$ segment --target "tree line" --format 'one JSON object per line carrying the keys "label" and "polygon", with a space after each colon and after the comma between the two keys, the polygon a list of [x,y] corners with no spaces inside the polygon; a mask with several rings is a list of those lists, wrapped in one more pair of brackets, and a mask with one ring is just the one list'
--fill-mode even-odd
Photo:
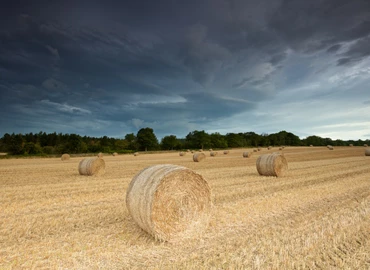
{"label": "tree line", "polygon": [[235,133],[228,133],[225,135],[218,133],[208,133],[203,130],[201,131],[196,130],[188,133],[185,138],[178,138],[174,135],[169,135],[162,138],[159,142],[152,128],[147,127],[139,130],[136,135],[133,133],[126,134],[123,138],[111,138],[106,136],[100,137],[81,136],[77,134],[47,133],[43,132],[22,134],[10,134],[6,133],[0,140],[0,152],[6,152],[12,155],[53,155],[65,153],[96,153],[100,152],[109,153],[128,153],[138,151],[197,149],[220,148],[218,149],[244,147],[261,147],[287,145],[290,146],[324,146],[328,145],[339,146],[345,146],[351,144],[355,146],[361,146],[364,144],[370,144],[370,140],[346,140],[334,140],[317,136],[312,136],[302,139],[292,133],[284,131],[270,134],[257,134],[253,132]]}

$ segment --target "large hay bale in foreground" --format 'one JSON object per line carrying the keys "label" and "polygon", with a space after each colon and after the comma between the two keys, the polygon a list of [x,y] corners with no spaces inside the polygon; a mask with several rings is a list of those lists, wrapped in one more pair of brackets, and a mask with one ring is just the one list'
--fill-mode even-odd
{"label": "large hay bale in foreground", "polygon": [[70,155],[68,154],[63,154],[61,157],[62,162],[63,161],[68,160],[70,159]]}
{"label": "large hay bale in foreground", "polygon": [[181,152],[180,151],[179,156],[185,156],[186,154],[186,152]]}
{"label": "large hay bale in foreground", "polygon": [[366,148],[368,149],[365,149],[365,156],[370,156],[370,148]]}
{"label": "large hay bale in foreground", "polygon": [[132,180],[128,188],[126,198],[126,205],[129,212],[134,220],[142,229],[156,238],[163,241],[168,241],[186,238],[190,238],[197,234],[201,233],[208,225],[211,207],[211,190],[206,180],[200,175],[187,168],[180,166],[167,164],[148,167],[138,173]]}
{"label": "large hay bale in foreground", "polygon": [[272,154],[268,154],[262,155],[257,159],[256,164],[257,170],[260,175],[269,176],[283,176],[285,171],[288,169],[288,164],[284,156],[284,155],[278,153],[274,153]]}
{"label": "large hay bale in foreground", "polygon": [[100,158],[104,158],[102,157],[104,156],[102,152],[100,152],[100,154],[99,152],[97,156]]}
{"label": "large hay bale in foreground", "polygon": [[97,175],[101,175],[105,173],[105,163],[104,159],[98,157],[95,157],[91,158],[86,158],[80,161],[78,168],[80,176],[81,175],[86,175],[90,176]]}
{"label": "large hay bale in foreground", "polygon": [[218,152],[216,151],[212,151],[211,153],[210,151],[210,156],[214,157],[218,155]]}
{"label": "large hay bale in foreground", "polygon": [[229,150],[226,150],[222,153],[226,155],[227,154],[229,154]]}
{"label": "large hay bale in foreground", "polygon": [[200,152],[199,153],[195,153],[193,156],[193,161],[195,162],[199,162],[205,159],[206,157],[204,153]]}
{"label": "large hay bale in foreground", "polygon": [[243,157],[245,158],[249,158],[252,154],[252,152],[243,152]]}

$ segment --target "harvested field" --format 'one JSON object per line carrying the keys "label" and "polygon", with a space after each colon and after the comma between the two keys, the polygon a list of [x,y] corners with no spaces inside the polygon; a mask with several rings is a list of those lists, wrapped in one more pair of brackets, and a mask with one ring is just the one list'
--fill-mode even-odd
{"label": "harvested field", "polygon": [[[256,160],[263,152],[256,152],[249,159],[242,158],[242,153],[253,149],[232,149],[229,154],[194,162],[191,155],[180,157],[178,153],[142,154],[134,158],[130,155],[104,156],[106,172],[103,176],[87,177],[78,174],[78,165],[81,158],[73,157],[61,163],[60,158],[0,159],[0,269],[177,269],[370,269],[370,160],[364,154],[364,147],[335,147],[335,151],[330,151],[325,147],[289,147],[283,150],[290,167],[282,178],[260,176],[256,169]],[[171,164],[184,166],[202,175],[207,181],[212,191],[213,208],[209,228],[198,238],[170,243],[157,241],[138,226],[129,214],[125,202],[127,188],[132,179],[140,170],[155,164]]]}

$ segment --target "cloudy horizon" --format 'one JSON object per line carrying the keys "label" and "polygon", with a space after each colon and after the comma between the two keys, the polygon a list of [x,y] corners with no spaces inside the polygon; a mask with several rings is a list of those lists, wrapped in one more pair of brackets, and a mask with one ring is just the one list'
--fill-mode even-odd
{"label": "cloudy horizon", "polygon": [[159,139],[169,134],[183,138],[191,131],[202,130],[224,134],[231,132],[275,133],[284,130],[304,138],[311,135],[347,140],[370,139],[370,2],[365,0],[343,1],[332,0],[310,1],[262,0],[257,3],[251,0],[152,1],[119,2],[115,1],[46,1],[40,0],[17,6],[11,1],[0,10],[0,114],[0,138],[6,133],[52,132],[73,133],[96,137],[105,136],[122,138],[129,133],[136,133],[140,128],[151,127]]}

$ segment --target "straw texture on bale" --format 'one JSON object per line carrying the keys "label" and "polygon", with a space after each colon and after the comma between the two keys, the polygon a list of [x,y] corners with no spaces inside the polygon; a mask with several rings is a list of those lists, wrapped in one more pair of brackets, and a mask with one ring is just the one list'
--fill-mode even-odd
{"label": "straw texture on bale", "polygon": [[210,156],[214,157],[218,155],[218,152],[214,151],[212,151],[211,153],[210,151]]}
{"label": "straw texture on bale", "polygon": [[185,156],[186,154],[186,152],[181,152],[180,151],[179,156]]}
{"label": "straw texture on bale", "polygon": [[68,160],[70,159],[70,155],[68,154],[63,154],[61,157],[62,162],[63,161]]}
{"label": "straw texture on bale", "polygon": [[80,161],[78,168],[80,176],[81,175],[86,175],[90,176],[97,175],[101,175],[105,173],[105,160],[97,157],[92,157],[94,158],[86,158]]}
{"label": "straw texture on bale", "polygon": [[370,148],[366,148],[368,149],[365,149],[365,156],[370,156]]}
{"label": "straw texture on bale", "polygon": [[203,231],[208,226],[211,207],[211,190],[206,180],[200,175],[187,168],[180,166],[168,164],[150,166],[138,173],[132,180],[128,188],[126,198],[126,206],[134,221],[145,231],[157,239],[164,241],[175,241],[179,239],[191,238]]}
{"label": "straw texture on bale", "polygon": [[288,168],[288,164],[284,156],[284,155],[278,153],[274,153],[272,154],[268,154],[262,155],[257,159],[256,164],[257,170],[260,175],[269,176],[283,176],[285,172]]}
{"label": "straw texture on bale", "polygon": [[97,155],[99,158],[103,158],[103,156],[104,156],[102,152],[101,152]]}
{"label": "straw texture on bale", "polygon": [[140,153],[136,152],[135,151],[134,156],[138,156],[139,154]]}
{"label": "straw texture on bale", "polygon": [[243,152],[243,157],[245,158],[249,158],[252,154],[252,152]]}
{"label": "straw texture on bale", "polygon": [[195,153],[193,156],[193,161],[195,162],[199,162],[205,159],[206,157],[204,153]]}
{"label": "straw texture on bale", "polygon": [[225,150],[223,153],[226,155],[227,154],[229,154],[229,150]]}

